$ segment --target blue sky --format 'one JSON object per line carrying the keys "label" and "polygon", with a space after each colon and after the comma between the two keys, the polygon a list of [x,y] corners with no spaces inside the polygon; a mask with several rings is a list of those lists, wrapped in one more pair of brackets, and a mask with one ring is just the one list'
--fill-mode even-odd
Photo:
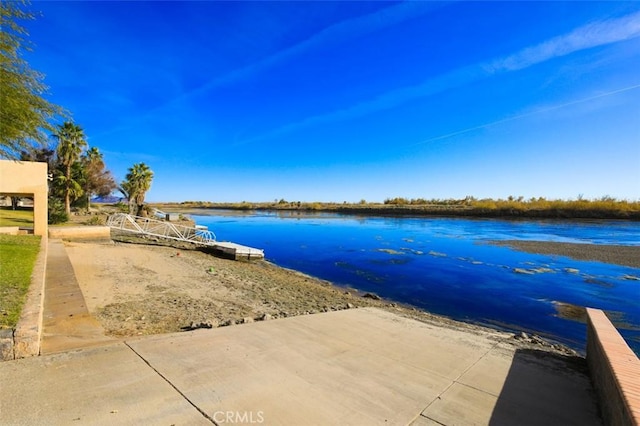
{"label": "blue sky", "polygon": [[387,197],[434,198],[493,197],[597,198],[605,195],[633,200],[640,199],[640,2],[416,2],[35,2],[29,7],[43,15],[26,25],[35,48],[26,57],[32,67],[45,74],[51,100],[72,112],[74,121],[85,129],[90,146],[98,146],[119,182],[133,163],[145,162],[156,173],[148,201],[269,201],[282,198],[291,201],[382,201]]}

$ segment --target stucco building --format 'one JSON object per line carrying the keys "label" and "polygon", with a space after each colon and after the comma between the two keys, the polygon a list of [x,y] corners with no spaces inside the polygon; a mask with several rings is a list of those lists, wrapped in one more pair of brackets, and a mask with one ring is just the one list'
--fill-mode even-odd
{"label": "stucco building", "polygon": [[47,223],[48,215],[48,197],[47,164],[42,162],[13,161],[9,160],[0,160],[0,195],[24,197],[33,197],[34,203],[34,235],[46,235],[48,227]]}

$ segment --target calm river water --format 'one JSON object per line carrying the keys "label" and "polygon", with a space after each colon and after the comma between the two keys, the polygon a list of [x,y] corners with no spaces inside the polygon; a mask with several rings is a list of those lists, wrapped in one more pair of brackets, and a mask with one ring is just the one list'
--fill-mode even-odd
{"label": "calm river water", "polygon": [[[320,213],[203,211],[191,217],[200,225],[206,225],[216,234],[219,241],[229,241],[264,249],[266,258],[276,264],[328,280],[337,285],[375,293],[387,299],[410,304],[422,309],[459,320],[538,334],[566,344],[583,352],[585,347],[586,325],[578,321],[560,318],[556,309],[556,302],[600,308],[606,311],[634,351],[640,355],[640,282],[630,278],[640,277],[640,269],[595,262],[578,261],[567,257],[526,253],[488,243],[494,240],[532,240],[600,244],[640,245],[640,224],[626,221],[576,221],[439,218],[397,218],[367,217]],[[515,269],[533,272],[528,274],[518,273]]]}

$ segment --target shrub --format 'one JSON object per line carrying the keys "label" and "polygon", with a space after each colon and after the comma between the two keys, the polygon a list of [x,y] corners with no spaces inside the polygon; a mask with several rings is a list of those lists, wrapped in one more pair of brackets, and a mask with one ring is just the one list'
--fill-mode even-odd
{"label": "shrub", "polygon": [[129,213],[129,206],[121,201],[120,201],[114,205],[120,212],[125,213]]}
{"label": "shrub", "polygon": [[48,202],[48,224],[58,224],[67,222],[69,219],[69,217],[65,211],[65,207],[61,200],[54,198],[50,198]]}
{"label": "shrub", "polygon": [[95,215],[93,216],[85,222],[85,224],[94,226],[103,225],[105,224],[105,221],[103,217],[98,215]]}

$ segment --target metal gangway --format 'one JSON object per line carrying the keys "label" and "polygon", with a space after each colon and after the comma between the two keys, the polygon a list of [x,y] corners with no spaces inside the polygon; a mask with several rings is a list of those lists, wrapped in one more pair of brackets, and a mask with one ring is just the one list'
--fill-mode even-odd
{"label": "metal gangway", "polygon": [[164,212],[156,208],[152,208],[152,212],[153,214],[156,218],[164,220],[166,218],[167,214]]}
{"label": "metal gangway", "polygon": [[216,237],[214,233],[201,226],[192,227],[176,224],[166,221],[143,217],[135,216],[123,213],[117,213],[109,216],[107,220],[107,226],[113,229],[126,232],[169,239],[201,245],[208,246],[217,246]]}

